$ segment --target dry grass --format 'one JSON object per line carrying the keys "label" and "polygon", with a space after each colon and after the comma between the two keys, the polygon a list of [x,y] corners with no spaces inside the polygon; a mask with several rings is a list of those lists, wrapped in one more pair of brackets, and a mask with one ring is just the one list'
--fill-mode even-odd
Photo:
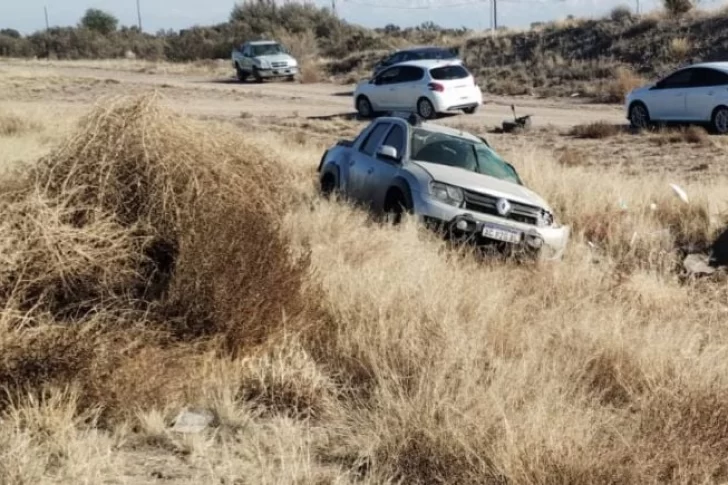
{"label": "dry grass", "polygon": [[17,115],[10,113],[4,113],[0,112],[0,137],[6,137],[17,136],[40,131],[43,127],[37,123]]}
{"label": "dry grass", "polygon": [[[557,160],[521,139],[510,137],[509,156],[528,184],[552,202],[560,220],[572,225],[575,238],[563,263],[535,265],[485,261],[453,251],[409,221],[397,228],[375,225],[360,210],[315,196],[314,170],[324,144],[305,142],[292,144],[274,133],[241,136],[222,125],[204,126],[170,115],[149,98],[104,104],[83,121],[78,134],[35,166],[20,191],[5,194],[0,349],[0,381],[10,389],[0,421],[0,481],[102,482],[113,475],[132,482],[161,477],[172,483],[653,483],[698,483],[724,480],[728,383],[726,377],[725,283],[680,283],[673,270],[678,245],[707,241],[720,226],[715,214],[725,209],[724,179],[709,185],[683,184],[692,199],[688,205],[676,198],[660,175],[631,179],[609,169],[592,169]],[[211,431],[185,437],[171,431],[168,424],[180,408],[207,407],[215,416]]]}
{"label": "dry grass", "polygon": [[691,125],[687,127],[662,129],[655,135],[651,137],[652,142],[658,145],[685,143],[707,146],[712,145],[712,141],[710,136],[706,129],[700,126]]}
{"label": "dry grass", "polygon": [[634,89],[646,83],[645,79],[637,75],[630,68],[619,66],[616,71],[613,80],[606,85],[606,90],[602,97],[605,102],[622,103],[629,92]]}
{"label": "dry grass", "polygon": [[622,131],[621,126],[602,121],[592,123],[579,125],[576,125],[570,130],[569,135],[577,138],[594,139],[600,139],[613,137],[619,135]]}
{"label": "dry grass", "polygon": [[671,54],[676,60],[681,61],[685,59],[690,52],[692,48],[690,41],[685,37],[676,37],[671,40],[669,45],[669,49]]}

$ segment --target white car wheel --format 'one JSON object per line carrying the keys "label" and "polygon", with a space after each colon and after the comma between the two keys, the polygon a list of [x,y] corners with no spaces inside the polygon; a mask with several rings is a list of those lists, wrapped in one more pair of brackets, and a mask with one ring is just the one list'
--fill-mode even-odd
{"label": "white car wheel", "polygon": [[649,114],[645,105],[639,102],[633,104],[630,108],[629,115],[629,119],[632,126],[637,129],[642,129],[647,128],[650,122]]}
{"label": "white car wheel", "polygon": [[435,111],[434,107],[429,99],[425,98],[420,98],[417,104],[417,111],[419,116],[425,119],[432,119],[435,115]]}
{"label": "white car wheel", "polygon": [[371,117],[373,112],[371,104],[367,97],[361,95],[357,100],[357,111],[359,115],[363,118],[367,118]]}
{"label": "white car wheel", "polygon": [[724,107],[719,107],[714,111],[712,119],[712,127],[715,133],[723,135],[728,133],[728,108]]}

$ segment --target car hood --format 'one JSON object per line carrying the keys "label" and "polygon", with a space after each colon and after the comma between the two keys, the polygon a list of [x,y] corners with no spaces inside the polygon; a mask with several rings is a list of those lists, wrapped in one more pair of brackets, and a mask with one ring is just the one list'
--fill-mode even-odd
{"label": "car hood", "polygon": [[457,186],[468,190],[503,198],[529,205],[537,206],[546,210],[553,211],[548,203],[536,193],[524,186],[486,175],[459,168],[427,162],[412,160],[412,163],[420,167],[430,174],[435,181]]}
{"label": "car hood", "polygon": [[284,61],[288,62],[294,60],[294,58],[287,54],[274,54],[270,55],[266,55],[258,56],[254,59],[261,61],[270,62],[284,62]]}

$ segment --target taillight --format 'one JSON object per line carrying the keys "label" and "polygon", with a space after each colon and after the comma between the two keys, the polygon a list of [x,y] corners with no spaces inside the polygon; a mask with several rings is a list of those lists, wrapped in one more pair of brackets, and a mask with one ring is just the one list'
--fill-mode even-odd
{"label": "taillight", "polygon": [[433,91],[440,92],[444,92],[445,88],[442,84],[434,82],[432,82],[428,84],[428,88]]}

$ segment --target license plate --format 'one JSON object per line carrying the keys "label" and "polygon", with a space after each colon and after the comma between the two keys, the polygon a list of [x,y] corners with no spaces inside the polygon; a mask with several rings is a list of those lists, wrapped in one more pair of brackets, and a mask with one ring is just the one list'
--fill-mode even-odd
{"label": "license plate", "polygon": [[496,225],[487,224],[483,226],[482,233],[483,236],[491,239],[511,243],[517,243],[521,242],[522,233],[519,231]]}

